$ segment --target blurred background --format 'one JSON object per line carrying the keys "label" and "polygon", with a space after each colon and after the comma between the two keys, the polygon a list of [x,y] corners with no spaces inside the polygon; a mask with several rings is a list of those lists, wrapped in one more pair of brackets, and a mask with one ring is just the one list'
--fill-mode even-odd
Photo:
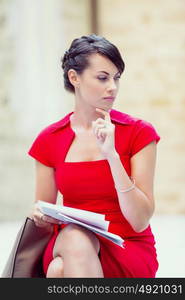
{"label": "blurred background", "polygon": [[[120,89],[114,108],[148,121],[152,123],[161,137],[158,147],[157,162],[155,180],[155,193],[156,207],[155,214],[151,222],[156,238],[161,265],[158,273],[158,277],[185,277],[185,265],[182,261],[185,250],[185,198],[184,194],[185,172],[185,86],[184,82],[185,74],[185,0],[179,0],[80,0],[14,0],[0,0],[0,208],[0,233],[1,237],[0,256],[0,272],[5,261],[17,231],[25,216],[29,214],[34,200],[34,160],[27,155],[28,150],[37,134],[46,126],[60,119],[73,109],[73,96],[65,91],[63,87],[63,76],[60,64],[60,58],[67,49],[74,38],[93,33],[100,34],[112,42],[119,48],[126,65],[126,68],[121,80]],[[6,240],[2,241],[6,233]]]}

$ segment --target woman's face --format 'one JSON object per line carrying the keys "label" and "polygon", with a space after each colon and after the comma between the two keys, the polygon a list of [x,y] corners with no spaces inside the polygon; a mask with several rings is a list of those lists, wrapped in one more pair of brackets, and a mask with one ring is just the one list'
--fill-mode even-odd
{"label": "woman's face", "polygon": [[114,102],[119,89],[119,85],[120,73],[115,65],[107,58],[99,54],[92,54],[89,58],[89,66],[85,69],[81,75],[78,74],[79,86],[76,90],[77,95],[84,104],[88,104],[94,108],[99,108],[103,109],[107,111],[112,108]]}

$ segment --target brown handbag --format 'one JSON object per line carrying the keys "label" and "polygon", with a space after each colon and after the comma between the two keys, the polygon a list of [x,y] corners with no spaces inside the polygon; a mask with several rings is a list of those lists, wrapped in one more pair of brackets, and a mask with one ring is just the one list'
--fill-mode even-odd
{"label": "brown handbag", "polygon": [[44,250],[47,244],[53,233],[53,232],[47,230],[43,228],[36,226],[34,222],[31,218],[27,217],[24,223],[21,227],[18,233],[12,249],[4,269],[1,277],[8,278],[26,278],[41,277],[45,277],[42,266],[42,258]]}

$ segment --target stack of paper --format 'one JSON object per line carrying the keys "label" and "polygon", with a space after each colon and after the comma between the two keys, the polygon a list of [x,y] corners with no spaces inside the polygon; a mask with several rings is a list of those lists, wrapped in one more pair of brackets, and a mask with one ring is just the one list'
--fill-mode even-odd
{"label": "stack of paper", "polygon": [[124,241],[121,237],[117,235],[107,231],[108,229],[109,223],[110,222],[105,220],[105,215],[84,210],[53,204],[42,201],[38,201],[38,206],[43,214],[47,215],[59,220],[65,224],[72,223],[82,226],[108,239],[120,246],[123,247],[123,243]]}

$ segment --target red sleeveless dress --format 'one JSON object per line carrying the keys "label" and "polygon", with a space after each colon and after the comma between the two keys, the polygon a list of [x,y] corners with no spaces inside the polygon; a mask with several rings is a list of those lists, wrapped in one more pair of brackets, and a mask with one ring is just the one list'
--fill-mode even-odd
{"label": "red sleeveless dress", "polygon": [[[103,237],[96,235],[100,242],[100,259],[105,278],[141,278],[155,277],[158,267],[158,263],[154,236],[150,226],[140,233],[135,232],[121,212],[119,205],[118,198],[114,185],[114,181],[111,172],[108,161],[104,160],[77,162],[65,162],[65,157],[75,136],[74,132],[70,126],[70,115],[74,112],[71,112],[61,120],[53,124],[42,130],[33,143],[28,153],[34,158],[47,166],[54,168],[57,187],[63,196],[64,205],[76,208],[88,210],[94,212],[101,213],[106,215],[106,220],[110,221],[108,230],[113,233],[120,235],[124,240],[124,249]],[[130,158],[148,144],[153,141],[159,142],[160,138],[155,129],[150,123],[121,112],[112,109],[110,113],[111,120],[115,125],[115,147],[120,156],[121,161],[128,175],[131,177]],[[43,258],[43,267],[45,274],[53,257],[52,253],[55,241],[60,228],[56,226],[51,239],[46,247]]]}

